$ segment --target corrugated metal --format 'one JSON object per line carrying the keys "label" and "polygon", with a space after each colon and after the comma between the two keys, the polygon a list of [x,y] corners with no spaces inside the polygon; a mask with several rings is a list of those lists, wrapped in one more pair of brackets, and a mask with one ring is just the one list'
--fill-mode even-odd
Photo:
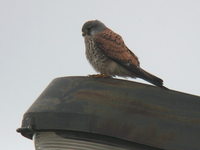
{"label": "corrugated metal", "polygon": [[53,132],[36,132],[34,136],[34,141],[36,150],[127,150],[127,149],[114,146],[97,143],[87,141],[71,139],[63,138],[57,135]]}

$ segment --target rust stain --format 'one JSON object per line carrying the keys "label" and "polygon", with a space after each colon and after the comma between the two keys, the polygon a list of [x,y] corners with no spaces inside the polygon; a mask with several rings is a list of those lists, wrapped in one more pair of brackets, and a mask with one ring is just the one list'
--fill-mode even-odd
{"label": "rust stain", "polygon": [[[183,122],[191,124],[200,124],[200,118],[190,118],[183,116],[174,115],[174,111],[158,105],[154,105],[140,102],[139,100],[132,98],[126,97],[125,99],[124,95],[120,95],[116,93],[111,95],[109,91],[103,91],[91,90],[93,91],[85,90],[81,90],[76,93],[75,92],[75,97],[80,99],[91,100],[94,102],[95,101],[97,105],[101,104],[106,105],[112,105],[112,107],[116,107],[116,108],[122,105],[126,109],[121,110],[121,111],[129,113],[135,113],[143,115],[156,117],[161,119],[178,121],[179,122]],[[106,110],[102,110],[100,111],[104,111]]]}

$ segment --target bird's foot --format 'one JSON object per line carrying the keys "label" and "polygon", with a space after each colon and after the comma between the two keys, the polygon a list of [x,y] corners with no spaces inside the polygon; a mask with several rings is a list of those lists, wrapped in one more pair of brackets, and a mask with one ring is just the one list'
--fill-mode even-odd
{"label": "bird's foot", "polygon": [[111,78],[111,76],[104,74],[91,74],[93,75],[88,75],[88,77],[101,78]]}

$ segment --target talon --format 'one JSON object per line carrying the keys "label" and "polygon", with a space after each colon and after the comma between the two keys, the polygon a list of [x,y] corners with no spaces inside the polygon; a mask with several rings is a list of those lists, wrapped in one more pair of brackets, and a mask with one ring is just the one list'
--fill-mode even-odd
{"label": "talon", "polygon": [[92,75],[88,75],[88,77],[101,78],[111,78],[111,76],[104,74],[94,74]]}

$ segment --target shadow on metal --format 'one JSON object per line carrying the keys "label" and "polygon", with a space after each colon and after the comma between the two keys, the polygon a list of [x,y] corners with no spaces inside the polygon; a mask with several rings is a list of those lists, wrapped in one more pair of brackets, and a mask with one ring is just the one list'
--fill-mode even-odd
{"label": "shadow on metal", "polygon": [[33,104],[24,115],[22,127],[16,130],[26,137],[32,139],[33,133],[39,131],[54,131],[61,136],[63,132],[68,133],[69,137],[77,139],[76,138],[86,139],[90,141],[95,140],[95,141],[115,143],[126,146],[133,150],[156,150],[160,149],[171,150],[200,150],[200,97],[182,93],[170,90],[166,90],[156,87],[124,80],[108,78],[71,77],[63,77],[53,80],[51,83]]}

